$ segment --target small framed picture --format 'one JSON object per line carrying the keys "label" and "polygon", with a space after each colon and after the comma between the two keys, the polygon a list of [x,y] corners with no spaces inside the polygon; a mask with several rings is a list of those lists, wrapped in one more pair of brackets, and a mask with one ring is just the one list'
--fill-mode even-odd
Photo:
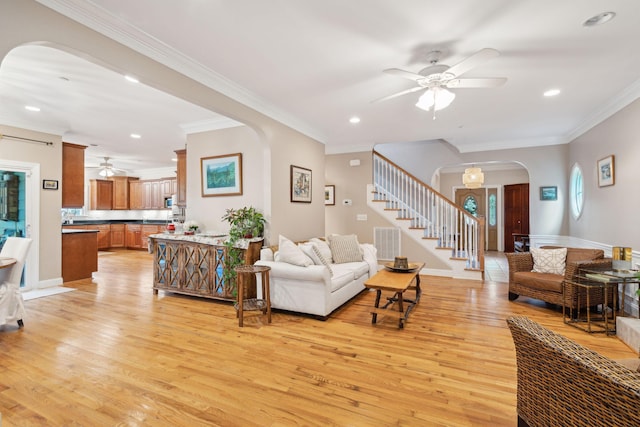
{"label": "small framed picture", "polygon": [[597,164],[598,180],[598,186],[601,187],[610,186],[614,185],[615,181],[614,160],[614,155],[611,155],[599,160]]}
{"label": "small framed picture", "polygon": [[42,188],[48,190],[58,190],[58,180],[43,180]]}
{"label": "small framed picture", "polygon": [[557,200],[557,186],[541,186],[540,189],[540,200],[545,201],[553,201]]}
{"label": "small framed picture", "polygon": [[290,165],[290,192],[291,202],[310,203],[312,202],[312,171],[298,166]]}
{"label": "small framed picture", "polygon": [[324,202],[325,200],[325,205],[330,206],[336,205],[335,204],[335,185],[325,185],[325,195]]}

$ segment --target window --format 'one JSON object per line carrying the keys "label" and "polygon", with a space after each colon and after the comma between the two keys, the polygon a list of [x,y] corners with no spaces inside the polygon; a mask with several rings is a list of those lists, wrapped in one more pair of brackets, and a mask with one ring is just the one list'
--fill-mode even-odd
{"label": "window", "polygon": [[470,195],[465,198],[463,205],[463,208],[470,214],[474,216],[474,217],[477,216],[478,204],[476,198],[472,195]]}
{"label": "window", "polygon": [[497,197],[494,193],[489,196],[489,225],[493,227],[494,226],[496,226],[497,222]]}
{"label": "window", "polygon": [[578,164],[575,164],[572,169],[570,177],[570,205],[572,213],[575,219],[579,218],[582,212],[584,203],[584,187],[582,170]]}

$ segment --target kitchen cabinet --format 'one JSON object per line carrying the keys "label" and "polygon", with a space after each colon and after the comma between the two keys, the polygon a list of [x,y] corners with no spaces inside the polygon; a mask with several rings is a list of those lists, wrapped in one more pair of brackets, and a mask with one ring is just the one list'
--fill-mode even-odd
{"label": "kitchen cabinet", "polygon": [[67,282],[92,277],[92,272],[98,271],[97,241],[96,232],[87,230],[74,230],[75,226],[63,227],[71,229],[62,232],[62,272],[63,282]]}
{"label": "kitchen cabinet", "polygon": [[171,197],[172,195],[176,194],[177,188],[177,179],[173,178],[162,179],[162,188],[163,198]]}
{"label": "kitchen cabinet", "polygon": [[102,250],[110,248],[111,244],[110,237],[110,224],[100,224],[96,225],[85,226],[87,230],[98,230],[97,239],[97,246],[98,250]]}
{"label": "kitchen cabinet", "polygon": [[130,189],[130,182],[137,180],[139,179],[134,177],[118,176],[115,176],[108,179],[113,182],[113,196],[112,209],[117,210],[126,210],[130,209],[130,199],[129,195]]}
{"label": "kitchen cabinet", "polygon": [[144,224],[143,226],[142,224],[141,235],[140,248],[144,249],[148,249],[148,237],[153,234],[157,234],[162,232],[163,228],[162,226]]}
{"label": "kitchen cabinet", "polygon": [[186,207],[186,191],[187,187],[186,174],[186,148],[181,150],[176,150],[175,152],[177,156],[177,189],[176,194],[177,198],[176,202],[178,206],[182,207]]}
{"label": "kitchen cabinet", "polygon": [[86,146],[79,145],[63,142],[62,145],[62,177],[61,186],[62,208],[82,208],[84,205],[84,158]]}
{"label": "kitchen cabinet", "polygon": [[90,210],[108,210],[112,209],[113,203],[113,182],[108,180],[90,180]]}
{"label": "kitchen cabinet", "polygon": [[141,248],[141,234],[142,226],[139,224],[125,224],[125,231],[126,247],[129,248],[137,249]]}
{"label": "kitchen cabinet", "polygon": [[125,224],[110,224],[110,248],[121,248],[125,247]]}
{"label": "kitchen cabinet", "polygon": [[140,210],[144,209],[144,196],[143,198],[144,182],[142,181],[129,181],[129,208],[133,210]]}

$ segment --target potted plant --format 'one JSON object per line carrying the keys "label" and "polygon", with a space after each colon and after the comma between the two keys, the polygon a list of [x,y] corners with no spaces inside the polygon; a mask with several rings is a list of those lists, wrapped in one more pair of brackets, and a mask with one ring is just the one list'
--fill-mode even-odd
{"label": "potted plant", "polygon": [[237,274],[234,267],[244,264],[242,250],[236,247],[239,240],[243,238],[247,238],[262,237],[264,230],[265,219],[263,214],[252,207],[245,207],[238,209],[227,209],[225,214],[222,219],[230,224],[229,237],[225,240],[224,245],[226,248],[226,256],[224,261],[223,280],[228,283],[232,283],[233,289],[233,294],[236,295],[236,291],[235,287]]}

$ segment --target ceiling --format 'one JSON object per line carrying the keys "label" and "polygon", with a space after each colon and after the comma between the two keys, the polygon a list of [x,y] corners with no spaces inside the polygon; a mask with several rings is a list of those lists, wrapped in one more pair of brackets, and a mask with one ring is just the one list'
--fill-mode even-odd
{"label": "ceiling", "polygon": [[[150,0],[42,0],[38,1],[143,53],[163,52],[164,64],[190,75],[189,70],[207,70],[206,75],[193,73],[202,82],[228,95],[238,94],[245,103],[326,144],[327,154],[373,148],[374,144],[444,139],[463,152],[566,143],[640,96],[640,57],[633,44],[640,39],[640,2],[633,0],[484,0],[479,8],[477,0],[326,0],[218,1],[186,0],[178,2]],[[26,51],[24,46],[9,54],[0,67],[0,123],[13,125],[28,121],[30,129],[59,129],[66,141],[98,145],[88,152],[113,157],[113,163],[138,159],[149,167],[162,165],[185,140],[185,133],[193,124],[206,123],[221,127],[229,125],[225,118],[144,86],[129,84],[116,74],[88,62],[60,52]],[[457,99],[435,116],[414,106],[421,91],[381,102],[371,101],[414,86],[413,82],[382,72],[394,67],[416,72],[428,66],[431,50],[442,51],[441,63],[452,66],[483,48],[494,48],[501,54],[476,66],[462,77],[507,77],[505,86],[488,89],[453,89]],[[616,13],[614,20],[595,27],[582,26],[588,18],[608,10]],[[26,93],[48,107],[25,118]],[[545,98],[542,93],[557,87],[561,94]],[[132,131],[144,136],[134,143],[128,136]],[[348,122],[353,115],[362,119],[357,125]]]}

